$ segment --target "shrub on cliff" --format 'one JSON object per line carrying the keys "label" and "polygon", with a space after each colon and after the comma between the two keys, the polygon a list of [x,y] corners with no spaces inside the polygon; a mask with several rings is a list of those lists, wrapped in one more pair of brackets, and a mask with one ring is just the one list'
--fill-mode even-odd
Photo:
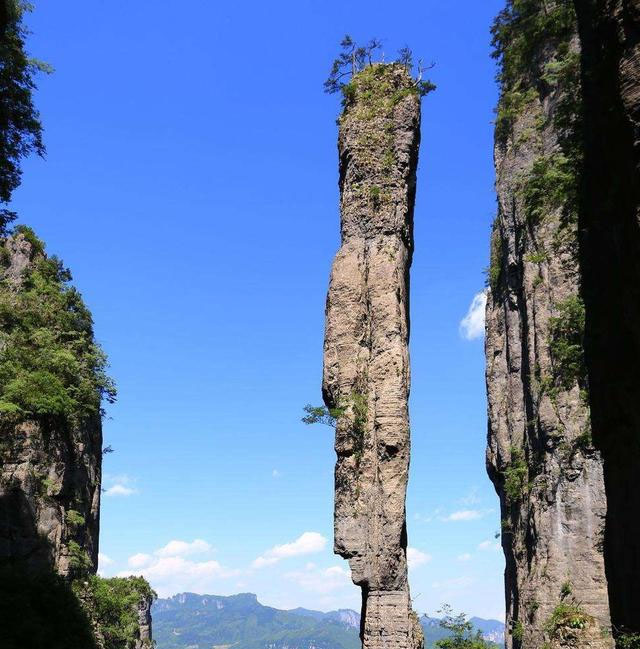
{"label": "shrub on cliff", "polygon": [[[17,287],[9,284],[6,278],[0,282],[0,412],[4,419],[18,420],[30,418],[55,418],[74,424],[89,417],[101,415],[102,398],[112,403],[116,393],[113,381],[106,374],[106,356],[94,339],[92,318],[78,291],[70,285],[71,274],[56,257],[47,258],[43,253],[44,245],[29,228],[16,228],[16,236],[23,236],[31,245],[31,260]],[[2,259],[7,263],[9,255],[5,254]]]}

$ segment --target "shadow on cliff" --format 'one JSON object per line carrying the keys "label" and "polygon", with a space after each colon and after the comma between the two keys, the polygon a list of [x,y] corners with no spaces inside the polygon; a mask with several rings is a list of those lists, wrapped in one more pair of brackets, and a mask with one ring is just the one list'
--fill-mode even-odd
{"label": "shadow on cliff", "polygon": [[12,537],[12,530],[6,526],[7,521],[17,520],[11,517],[19,512],[22,529],[32,529],[34,537],[38,539],[34,516],[27,503],[20,502],[19,493],[11,492],[0,496],[0,520],[2,536],[0,550],[0,648],[5,649],[97,649],[91,624],[70,584],[54,572],[44,559],[52,554],[45,540],[41,539],[40,548],[32,547],[33,553],[30,557],[14,557],[12,550],[19,546],[19,540]]}
{"label": "shadow on cliff", "polygon": [[604,543],[605,561],[613,626],[620,630],[640,632],[640,423],[640,226],[638,220],[640,200],[640,135],[638,131],[640,96],[635,90],[640,67],[640,61],[630,56],[636,43],[640,42],[640,21],[630,13],[611,14],[600,0],[576,0],[582,46],[582,71],[584,95],[584,167],[580,211],[580,250],[586,318],[585,345],[594,443],[602,453],[607,501],[607,514]]}

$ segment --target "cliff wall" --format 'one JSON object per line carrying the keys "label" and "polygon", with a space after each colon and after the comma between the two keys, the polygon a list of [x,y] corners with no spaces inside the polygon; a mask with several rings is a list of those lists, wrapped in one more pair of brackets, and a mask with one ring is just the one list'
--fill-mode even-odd
{"label": "cliff wall", "polygon": [[105,579],[95,576],[97,566],[102,453],[101,402],[115,398],[113,385],[105,373],[106,358],[94,340],[91,316],[77,291],[69,284],[71,276],[58,260],[45,254],[44,245],[28,227],[19,226],[11,236],[0,237],[0,616],[6,649],[50,645],[64,649],[144,649],[152,646],[150,609],[154,594],[143,578]]}
{"label": "cliff wall", "polygon": [[585,350],[590,385],[593,437],[604,458],[604,474],[608,505],[604,549],[612,617],[615,634],[640,633],[640,490],[638,483],[640,460],[640,382],[637,377],[640,359],[640,2],[636,0],[575,0],[582,46],[582,69],[584,129],[584,177],[581,189],[580,227],[583,292],[586,310]]}
{"label": "cliff wall", "polygon": [[611,647],[610,620],[603,552],[604,525],[607,512],[602,459],[592,440],[588,382],[583,349],[585,310],[578,253],[579,177],[582,161],[580,55],[575,14],[570,3],[529,1],[509,3],[494,25],[494,44],[500,65],[501,96],[497,112],[495,157],[499,211],[492,232],[486,331],[487,381],[489,420],[487,466],[501,503],[508,632],[507,648],[539,649],[543,647]]}
{"label": "cliff wall", "polygon": [[353,582],[362,588],[362,637],[364,648],[421,646],[422,635],[412,610],[407,578],[405,501],[410,451],[408,404],[409,386],[409,270],[413,248],[413,216],[415,180],[420,132],[420,98],[413,80],[402,65],[373,64],[357,74],[345,90],[344,110],[339,120],[339,141],[341,212],[341,245],[333,264],[326,309],[323,394],[327,407],[337,414],[335,488],[335,551],[350,562]]}

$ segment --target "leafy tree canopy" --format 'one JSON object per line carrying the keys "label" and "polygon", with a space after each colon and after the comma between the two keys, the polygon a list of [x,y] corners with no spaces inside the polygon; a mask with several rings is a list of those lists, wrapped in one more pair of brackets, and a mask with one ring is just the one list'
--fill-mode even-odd
{"label": "leafy tree canopy", "polygon": [[[23,0],[0,0],[0,202],[5,204],[10,201],[12,193],[21,182],[21,160],[33,152],[41,156],[46,152],[42,139],[42,128],[39,114],[33,103],[33,92],[36,88],[34,77],[38,71],[50,72],[51,68],[40,61],[29,57],[25,49],[25,42],[28,32],[23,23],[24,14],[32,9],[31,5]],[[8,222],[15,218],[15,214],[4,207],[0,212],[0,235]]]}
{"label": "leafy tree canopy", "polygon": [[116,393],[114,383],[106,374],[106,356],[94,339],[92,318],[78,291],[70,285],[71,274],[56,257],[44,256],[44,245],[28,227],[20,226],[15,229],[15,236],[22,235],[31,245],[31,262],[24,273],[18,290],[3,278],[3,266],[11,260],[5,242],[0,240],[0,374],[0,414],[5,421],[21,420],[29,418],[56,418],[75,424],[87,417],[100,415],[102,398],[113,403]]}
{"label": "leafy tree canopy", "polygon": [[436,641],[435,646],[439,649],[492,649],[496,646],[484,640],[480,631],[475,632],[472,624],[467,618],[466,614],[462,613],[454,615],[451,606],[444,604],[439,612],[443,615],[440,621],[440,626],[451,633],[450,636]]}

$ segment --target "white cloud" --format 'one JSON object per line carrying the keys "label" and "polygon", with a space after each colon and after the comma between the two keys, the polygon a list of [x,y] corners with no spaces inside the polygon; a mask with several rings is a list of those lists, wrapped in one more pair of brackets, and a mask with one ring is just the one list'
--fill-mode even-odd
{"label": "white cloud", "polygon": [[427,563],[431,561],[432,557],[430,554],[421,551],[415,548],[409,547],[407,550],[407,563],[410,568],[416,568]]}
{"label": "white cloud", "polygon": [[111,565],[115,562],[107,555],[99,552],[98,556],[98,560],[101,565],[102,566],[106,566]]}
{"label": "white cloud", "polygon": [[286,558],[314,553],[322,551],[326,547],[327,539],[317,532],[305,532],[297,540],[284,544],[275,546],[253,561],[252,568],[260,568],[277,563],[281,560]]}
{"label": "white cloud", "polygon": [[448,521],[467,521],[476,520],[482,518],[483,512],[476,510],[459,510],[461,511],[456,511],[447,516],[445,520]]}
{"label": "white cloud", "polygon": [[489,539],[491,540],[486,540],[482,542],[478,545],[478,550],[485,551],[498,551],[501,549],[501,545],[497,541]]}
{"label": "white cloud", "polygon": [[467,313],[460,323],[459,328],[461,336],[469,341],[483,337],[485,326],[485,310],[487,299],[487,291],[483,290],[474,296]]}
{"label": "white cloud", "polygon": [[105,490],[105,496],[116,496],[126,497],[137,493],[137,490],[134,485],[135,480],[124,474],[113,475],[105,474],[104,477],[104,483],[109,486]]}
{"label": "white cloud", "polygon": [[208,552],[212,550],[211,545],[202,539],[196,539],[190,543],[179,540],[173,540],[163,547],[155,551],[155,555],[162,557],[184,556],[188,555]]}
{"label": "white cloud", "polygon": [[116,484],[105,490],[105,496],[122,496],[126,497],[137,493],[137,490],[134,489],[121,484]]}
{"label": "white cloud", "polygon": [[150,555],[142,553],[137,553],[128,558],[127,562],[129,566],[136,569],[141,568],[148,564],[152,561],[152,557]]}
{"label": "white cloud", "polygon": [[141,575],[148,579],[162,598],[180,592],[188,591],[197,592],[218,592],[220,580],[229,579],[240,575],[241,571],[227,568],[215,560],[201,561],[195,561],[185,558],[188,555],[208,552],[212,549],[209,543],[201,539],[197,539],[191,542],[172,540],[164,546],[155,551],[153,555],[142,553],[132,555],[128,560],[129,569],[118,573],[118,576],[127,576],[132,574]]}
{"label": "white cloud", "polygon": [[471,560],[472,556],[470,553],[464,553],[457,556],[458,561],[460,561],[465,562]]}
{"label": "white cloud", "polygon": [[313,564],[307,564],[304,570],[286,573],[285,578],[294,582],[302,588],[316,593],[325,594],[346,587],[351,587],[350,572],[341,566],[334,566],[324,569],[319,569]]}

